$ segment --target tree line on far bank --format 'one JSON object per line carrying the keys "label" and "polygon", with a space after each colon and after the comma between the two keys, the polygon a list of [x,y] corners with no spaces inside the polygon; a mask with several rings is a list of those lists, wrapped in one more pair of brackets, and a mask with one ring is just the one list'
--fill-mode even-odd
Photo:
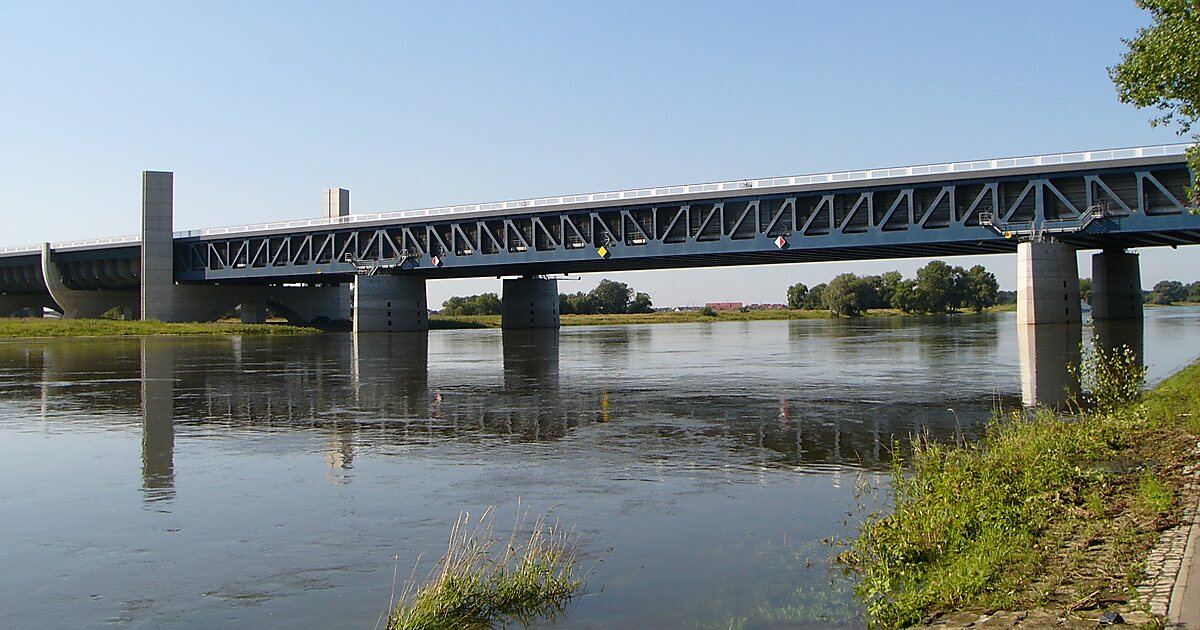
{"label": "tree line on far bank", "polygon": [[[1186,284],[1176,280],[1164,280],[1156,283],[1151,290],[1143,290],[1143,302],[1147,304],[1166,305],[1178,303],[1200,303],[1200,281],[1193,282]],[[1082,300],[1091,305],[1093,288],[1092,280],[1088,278],[1081,278],[1080,283],[1080,295]]]}
{"label": "tree line on far bank", "polygon": [[[652,300],[647,293],[635,292],[628,284],[604,279],[590,293],[579,292],[559,295],[560,314],[611,314],[648,313],[653,311]],[[452,297],[445,302],[441,310],[441,314],[455,316],[484,315],[497,315],[502,313],[502,301],[496,293],[485,293],[478,295]]]}
{"label": "tree line on far bank", "polygon": [[978,312],[999,303],[1006,292],[1001,292],[995,276],[979,264],[967,269],[935,260],[918,270],[915,279],[907,279],[898,271],[862,277],[852,273],[839,274],[827,284],[819,284],[811,288],[802,283],[793,284],[787,291],[788,308],[813,310],[827,308],[836,316],[859,316],[871,309],[894,308],[909,313],[952,313],[968,307]]}

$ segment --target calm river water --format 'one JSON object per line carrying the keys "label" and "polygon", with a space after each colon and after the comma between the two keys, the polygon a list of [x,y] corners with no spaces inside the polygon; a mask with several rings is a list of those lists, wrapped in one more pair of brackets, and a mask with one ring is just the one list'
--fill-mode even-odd
{"label": "calm river water", "polygon": [[[1029,346],[1009,315],[571,328],[559,332],[435,331],[425,335],[326,335],[296,338],[173,338],[0,342],[0,627],[371,627],[388,605],[397,569],[401,583],[423,553],[422,576],[441,551],[458,513],[498,506],[498,528],[520,511],[557,517],[581,536],[588,589],[552,626],[588,628],[675,627],[854,627],[862,625],[859,605],[828,563],[830,538],[852,535],[856,521],[855,481],[886,483],[892,441],[924,430],[943,440],[978,436],[994,405],[1019,406],[1023,397],[1021,349]],[[1148,309],[1143,334],[1152,381],[1200,356],[1200,309]]]}

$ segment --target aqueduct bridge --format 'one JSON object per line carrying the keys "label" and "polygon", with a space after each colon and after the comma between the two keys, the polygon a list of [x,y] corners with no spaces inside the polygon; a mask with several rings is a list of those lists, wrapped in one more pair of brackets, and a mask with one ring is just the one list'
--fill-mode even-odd
{"label": "aqueduct bridge", "polygon": [[512,329],[558,326],[557,282],[545,276],[568,273],[1018,252],[1018,320],[1027,324],[1079,322],[1077,249],[1100,250],[1093,259],[1093,317],[1118,319],[1141,317],[1141,288],[1137,257],[1126,248],[1200,243],[1200,217],[1189,209],[1186,190],[1194,179],[1184,159],[1187,145],[1177,144],[638,189],[364,215],[350,214],[347,190],[326,190],[325,218],[173,233],[173,173],[143,172],[143,232],[137,236],[0,249],[0,312],[51,307],[70,317],[95,316],[119,306],[127,315],[170,321],[210,320],[240,305],[244,321],[262,321],[268,306],[295,321],[351,319],[359,331],[418,330],[428,327],[425,281],[440,278],[514,276],[504,282],[504,325]]}

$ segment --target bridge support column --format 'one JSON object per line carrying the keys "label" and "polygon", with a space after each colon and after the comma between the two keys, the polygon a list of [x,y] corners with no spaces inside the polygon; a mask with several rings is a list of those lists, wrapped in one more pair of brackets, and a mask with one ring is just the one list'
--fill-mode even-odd
{"label": "bridge support column", "polygon": [[1097,320],[1143,319],[1143,300],[1140,279],[1140,264],[1138,254],[1114,249],[1092,255],[1092,319]]}
{"label": "bridge support column", "polygon": [[502,328],[507,329],[541,329],[556,328],[560,327],[559,298],[556,279],[527,278],[507,279],[503,281],[502,310]]}
{"label": "bridge support column", "polygon": [[1050,324],[1069,324],[1080,325],[1082,321],[1079,294],[1078,267],[1075,248],[1069,245],[1053,242],[1026,242],[1018,244],[1017,300],[1019,325]]}
{"label": "bridge support column", "polygon": [[428,330],[428,315],[425,282],[424,278],[390,275],[376,275],[372,276],[358,275],[355,279],[353,291],[353,311],[352,316],[354,332],[407,332]]}
{"label": "bridge support column", "polygon": [[141,318],[170,322],[192,319],[176,312],[175,303],[173,225],[173,172],[143,171],[140,289]]}
{"label": "bridge support column", "polygon": [[239,307],[241,323],[260,324],[267,322],[267,307],[266,300],[261,298],[242,302]]}

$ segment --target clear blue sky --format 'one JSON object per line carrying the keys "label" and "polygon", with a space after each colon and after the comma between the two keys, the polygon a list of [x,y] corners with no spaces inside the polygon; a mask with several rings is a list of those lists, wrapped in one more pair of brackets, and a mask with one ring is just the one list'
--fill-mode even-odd
{"label": "clear blue sky", "polygon": [[[141,170],[174,170],[176,230],[320,216],[322,189],[338,185],[352,190],[352,209],[360,213],[599,190],[1178,141],[1170,130],[1149,127],[1149,113],[1118,103],[1105,69],[1119,60],[1125,38],[1149,21],[1129,0],[969,2],[635,2],[73,3],[0,1],[0,184],[3,219],[0,246],[137,233]],[[926,261],[914,260],[611,274],[667,305],[715,301],[782,301],[785,287],[799,280],[813,285],[844,271],[871,273],[897,268],[909,274]],[[1200,279],[1200,249],[1143,250],[1143,281]],[[430,282],[431,306],[454,294],[500,290],[498,280]],[[1015,257],[951,258],[953,264],[985,263],[1012,289]],[[564,291],[587,290],[601,277],[559,285]]]}

